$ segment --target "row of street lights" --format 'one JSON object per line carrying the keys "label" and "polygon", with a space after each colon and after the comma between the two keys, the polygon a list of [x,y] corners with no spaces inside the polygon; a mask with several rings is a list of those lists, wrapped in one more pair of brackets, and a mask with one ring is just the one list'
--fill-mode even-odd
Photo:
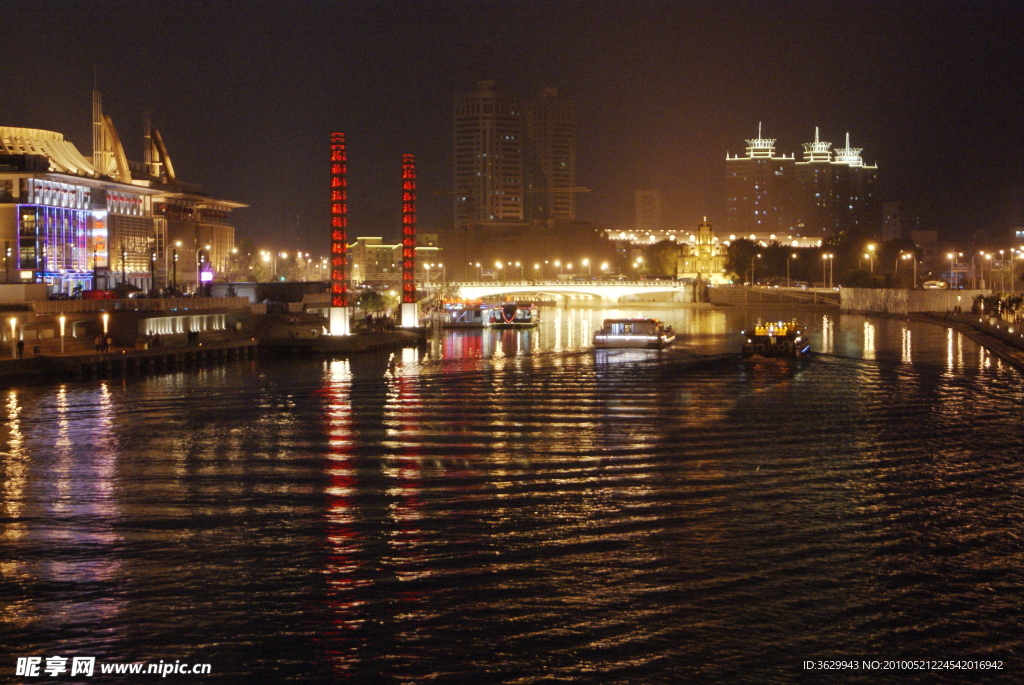
{"label": "row of street lights", "polygon": [[[547,266],[553,266],[557,271],[559,277],[572,272],[573,268],[573,262],[564,262],[557,259],[552,261],[545,260],[542,265],[539,261],[533,264],[534,279],[541,279],[547,276],[545,272]],[[508,261],[496,260],[494,264],[495,269],[498,273],[498,280],[501,280],[500,275],[505,269],[506,274],[509,269],[517,268],[520,281],[525,279],[525,265],[520,261]],[[482,280],[484,265],[480,262],[468,262],[470,268],[476,267],[478,281]],[[584,258],[579,262],[583,268],[587,277],[591,277],[591,259]],[[603,262],[599,267],[602,273],[606,273],[609,267],[608,262]],[[634,267],[637,267],[638,263],[634,261]],[[642,263],[642,258],[637,259]]]}

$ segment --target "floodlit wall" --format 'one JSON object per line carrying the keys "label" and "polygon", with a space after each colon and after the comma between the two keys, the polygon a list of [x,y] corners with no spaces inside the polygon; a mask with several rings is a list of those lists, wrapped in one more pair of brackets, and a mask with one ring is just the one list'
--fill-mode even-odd
{"label": "floodlit wall", "polygon": [[959,306],[962,311],[969,311],[976,296],[991,294],[986,290],[923,290],[889,289],[841,288],[840,293],[840,309],[847,311],[898,314],[907,314],[913,312],[941,312],[954,311]]}

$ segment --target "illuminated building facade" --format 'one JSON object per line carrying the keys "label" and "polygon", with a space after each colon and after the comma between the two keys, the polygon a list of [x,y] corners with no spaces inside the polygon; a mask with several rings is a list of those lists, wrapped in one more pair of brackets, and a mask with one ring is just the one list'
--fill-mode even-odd
{"label": "illuminated building facade", "polygon": [[[4,249],[5,266],[3,276],[5,282],[46,283],[50,292],[70,295],[81,290],[113,287],[114,283],[144,281],[148,274],[148,248],[153,229],[152,216],[152,191],[118,181],[102,174],[60,133],[24,128],[0,127],[0,241]],[[133,257],[141,248],[146,258],[140,267]]]}
{"label": "illuminated building facade", "polygon": [[[405,248],[402,243],[384,243],[381,237],[359,236],[349,246],[349,254],[350,280],[354,286],[363,285],[379,289],[400,289],[402,282],[403,260],[402,256]],[[429,269],[435,270],[434,279],[440,277],[440,269],[441,251],[437,244],[438,234],[418,234],[414,254],[415,282],[423,282],[429,279]]]}
{"label": "illuminated building facade", "polygon": [[93,155],[87,158],[58,132],[0,126],[0,242],[4,248],[6,282],[47,283],[50,292],[72,295],[81,290],[129,287],[145,291],[170,285],[169,279],[176,270],[179,290],[195,289],[204,272],[212,279],[218,265],[225,264],[234,244],[234,229],[227,221],[229,213],[245,204],[209,198],[197,186],[178,181],[159,132],[145,124],[144,162],[129,162],[109,116],[103,115],[100,94],[93,92]]}
{"label": "illuminated building facade", "polygon": [[537,220],[572,221],[576,215],[576,110],[574,102],[560,96],[556,88],[546,88],[534,99],[527,101],[498,90],[494,81],[484,80],[471,92],[458,94],[454,101],[454,218],[456,227],[506,225]]}
{"label": "illuminated building facade", "polygon": [[727,282],[725,271],[726,251],[724,247],[715,236],[712,224],[705,217],[694,234],[690,234],[687,241],[682,243],[682,247],[677,269],[677,278],[689,278],[707,283],[718,284]]}

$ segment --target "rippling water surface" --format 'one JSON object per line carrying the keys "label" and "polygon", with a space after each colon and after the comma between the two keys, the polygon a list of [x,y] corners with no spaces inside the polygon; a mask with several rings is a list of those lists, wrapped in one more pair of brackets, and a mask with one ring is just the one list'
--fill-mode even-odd
{"label": "rippling water surface", "polygon": [[[160,376],[0,390],[0,676],[13,676],[16,656],[92,655],[100,662],[209,662],[213,674],[189,682],[490,683],[760,683],[800,681],[805,659],[1002,659],[1003,672],[900,672],[901,682],[1014,682],[1022,670],[1024,428],[1021,377],[968,340],[936,326],[837,314],[802,314],[819,354],[808,362],[741,363],[737,331],[752,322],[753,313],[689,310],[659,311],[681,334],[677,348],[665,352],[588,350],[590,335],[603,317],[637,313],[547,308],[542,327],[534,331],[444,333],[425,349],[333,360],[266,359]],[[879,682],[879,674],[847,671],[807,682]],[[140,682],[100,674],[80,682]],[[790,318],[791,312],[763,310],[765,319]]]}

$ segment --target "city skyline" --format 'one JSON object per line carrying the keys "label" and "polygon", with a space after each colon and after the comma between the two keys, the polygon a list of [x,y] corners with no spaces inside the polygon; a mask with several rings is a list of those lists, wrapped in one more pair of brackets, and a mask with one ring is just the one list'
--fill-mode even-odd
{"label": "city skyline", "polygon": [[530,93],[552,86],[579,105],[577,183],[592,190],[579,199],[577,216],[611,229],[631,226],[635,190],[659,189],[665,225],[696,225],[703,216],[725,225],[725,156],[753,136],[760,121],[781,150],[799,150],[818,126],[824,139],[840,141],[847,130],[883,171],[880,197],[929,207],[943,237],[968,239],[975,231],[1002,232],[1022,223],[1021,94],[1014,86],[1016,51],[1022,33],[1015,3],[992,3],[979,10],[954,3],[712,3],[609,2],[587,7],[568,2],[282,3],[276,5],[58,2],[16,5],[7,15],[12,25],[36,28],[13,33],[9,50],[25,65],[13,72],[0,108],[0,124],[58,131],[82,149],[88,149],[90,90],[97,85],[131,158],[141,158],[142,122],[147,109],[165,136],[182,174],[215,196],[234,198],[252,207],[236,214],[239,234],[260,242],[279,238],[280,248],[323,249],[322,145],[329,130],[346,131],[350,147],[351,233],[396,235],[401,225],[400,155],[418,155],[420,225],[431,232],[452,223],[452,98],[487,77],[511,92]]}

